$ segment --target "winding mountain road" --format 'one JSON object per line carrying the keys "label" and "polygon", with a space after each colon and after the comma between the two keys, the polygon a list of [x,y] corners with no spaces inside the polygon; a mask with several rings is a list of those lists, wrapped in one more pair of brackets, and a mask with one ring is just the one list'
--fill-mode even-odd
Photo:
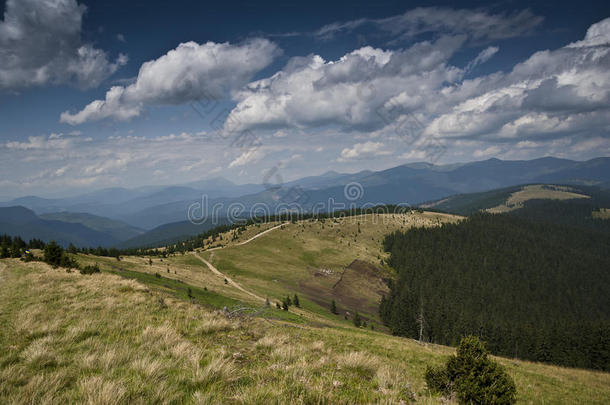
{"label": "winding mountain road", "polygon": [[[244,288],[238,283],[225,274],[220,271],[213,265],[207,260],[200,256],[197,252],[193,252],[194,255],[207,266],[209,270],[220,277],[226,279],[228,284],[241,291],[251,296],[260,301],[266,302],[266,299]],[[284,225],[283,223],[278,225],[259,233],[245,241],[238,243],[232,246],[239,246],[244,245],[251,242],[256,239]],[[209,251],[218,250],[226,247],[217,247],[215,248],[208,249],[205,251]]]}
{"label": "winding mountain road", "polygon": [[[260,237],[269,232],[281,227],[281,226],[286,225],[283,223],[278,225],[259,233],[245,241],[237,243],[232,246],[239,246],[244,245]],[[228,246],[220,246],[218,247],[217,247],[206,249],[206,251],[210,251],[219,250],[224,248]]]}

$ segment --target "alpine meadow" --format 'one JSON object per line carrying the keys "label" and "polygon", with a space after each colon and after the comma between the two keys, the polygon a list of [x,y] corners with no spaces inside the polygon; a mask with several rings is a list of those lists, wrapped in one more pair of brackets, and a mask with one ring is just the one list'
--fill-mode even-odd
{"label": "alpine meadow", "polygon": [[610,6],[601,0],[582,3],[445,1],[327,2],[133,2],[78,0],[3,0],[0,25],[0,404],[449,404],[472,405],[549,404],[609,404],[610,395]]}

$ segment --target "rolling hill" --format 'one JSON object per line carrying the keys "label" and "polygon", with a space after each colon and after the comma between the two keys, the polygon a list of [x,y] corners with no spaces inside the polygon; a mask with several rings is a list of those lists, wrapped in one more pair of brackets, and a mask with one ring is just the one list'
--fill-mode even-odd
{"label": "rolling hill", "polygon": [[46,220],[52,220],[73,223],[79,223],[92,229],[109,235],[118,241],[124,241],[135,237],[142,234],[144,231],[140,229],[119,221],[84,213],[58,212],[39,215],[40,218]]}
{"label": "rolling hill", "polygon": [[12,236],[19,236],[26,240],[37,238],[47,242],[53,240],[66,247],[71,243],[78,247],[94,247],[98,246],[109,247],[117,244],[122,241],[124,237],[136,234],[140,231],[133,227],[110,219],[84,214],[64,213],[37,215],[32,210],[19,206],[13,207],[0,207],[0,234],[6,234]]}
{"label": "rolling hill", "polygon": [[169,245],[181,240],[187,239],[192,236],[203,233],[206,231],[224,223],[228,223],[228,221],[221,221],[214,223],[208,221],[202,224],[195,224],[189,221],[182,221],[180,222],[173,222],[164,224],[126,240],[124,240],[117,244],[117,247],[122,248],[153,247],[157,247]]}
{"label": "rolling hill", "polygon": [[454,195],[434,201],[430,201],[419,205],[421,208],[438,210],[463,215],[469,215],[481,211],[497,213],[514,211],[524,207],[524,205],[530,205],[537,200],[571,201],[580,206],[586,206],[589,211],[597,210],[601,207],[610,207],[610,191],[606,189],[581,185],[533,184],[527,184],[483,192]]}
{"label": "rolling hill", "polygon": [[[0,321],[12,327],[0,329],[0,402],[9,402],[15,398],[35,402],[42,398],[54,402],[154,402],[209,403],[231,399],[238,403],[308,402],[321,403],[454,403],[428,391],[424,378],[426,366],[442,364],[455,349],[387,335],[377,318],[376,305],[380,296],[388,292],[387,278],[395,275],[386,264],[387,254],[381,250],[381,240],[388,231],[423,226],[438,230],[441,223],[461,221],[459,217],[436,213],[413,213],[401,215],[365,216],[252,225],[205,241],[206,251],[151,257],[123,256],[119,262],[114,258],[80,254],[74,256],[82,265],[98,263],[103,273],[87,276],[39,263],[6,259],[0,260],[0,279],[7,288],[0,289]],[[610,374],[560,367],[506,358],[496,358],[516,382],[518,403],[580,403],[603,404],[610,393]],[[301,306],[284,311],[274,308],[275,301],[298,292]],[[355,310],[362,314],[369,326],[356,328],[351,323]],[[337,300],[339,315],[329,313],[329,300]],[[272,306],[266,306],[263,298],[269,297]]]}

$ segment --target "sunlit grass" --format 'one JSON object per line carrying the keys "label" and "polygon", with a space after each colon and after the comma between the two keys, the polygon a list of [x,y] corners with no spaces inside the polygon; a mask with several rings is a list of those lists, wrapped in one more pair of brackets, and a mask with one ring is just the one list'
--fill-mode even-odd
{"label": "sunlit grass", "polygon": [[[414,401],[420,403],[443,403],[443,398],[430,396],[422,377],[427,364],[440,364],[453,350],[449,348],[431,345],[422,346],[411,340],[392,337],[381,333],[346,327],[318,328],[307,325],[259,318],[228,319],[222,312],[146,283],[149,279],[134,280],[107,273],[86,276],[38,263],[24,264],[15,260],[3,260],[0,269],[0,307],[0,403],[285,403],[396,403]],[[517,383],[520,401],[524,403],[604,403],[610,394],[610,378],[608,374],[500,359]]]}

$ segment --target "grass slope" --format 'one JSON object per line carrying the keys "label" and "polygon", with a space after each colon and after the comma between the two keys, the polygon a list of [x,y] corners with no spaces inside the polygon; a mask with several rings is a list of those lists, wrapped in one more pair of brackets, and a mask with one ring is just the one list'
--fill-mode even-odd
{"label": "grass slope", "polygon": [[[382,264],[386,256],[381,247],[381,241],[388,232],[413,226],[437,226],[443,222],[460,220],[456,216],[434,213],[365,215],[323,220],[309,220],[289,223],[246,244],[233,243],[224,249],[203,252],[202,255],[223,272],[242,285],[276,302],[286,295],[300,294],[303,308],[325,317],[329,315],[330,302],[334,298],[341,313],[358,311],[369,320],[376,321],[378,317],[377,309],[381,296],[388,288],[382,280],[393,276],[393,271]],[[349,266],[356,259],[375,266]]]}
{"label": "grass slope", "polygon": [[532,200],[555,200],[586,199],[590,198],[590,196],[575,192],[573,188],[567,186],[545,185],[527,185],[520,190],[512,193],[503,203],[485,210],[491,213],[502,213],[512,211],[523,207],[525,202]]}
{"label": "grass slope", "polygon": [[[0,260],[0,325],[0,403],[89,403],[93,404],[164,403],[393,403],[414,401],[418,403],[448,403],[445,399],[429,395],[422,377],[427,364],[441,364],[453,350],[442,346],[429,345],[421,346],[413,341],[366,330],[342,327],[320,328],[305,324],[255,318],[230,319],[194,301],[184,300],[162,289],[153,288],[134,280],[107,273],[85,276],[37,263],[22,263],[13,259]],[[610,394],[610,375],[498,358],[517,383],[519,403],[605,403]]]}
{"label": "grass slope", "polygon": [[531,184],[510,187],[482,192],[455,195],[439,200],[421,204],[421,207],[464,215],[470,215],[480,211],[487,211],[493,213],[503,213],[522,208],[527,201],[536,200],[555,200],[590,199],[592,194],[599,198],[600,191],[582,186],[572,186],[545,184]]}

